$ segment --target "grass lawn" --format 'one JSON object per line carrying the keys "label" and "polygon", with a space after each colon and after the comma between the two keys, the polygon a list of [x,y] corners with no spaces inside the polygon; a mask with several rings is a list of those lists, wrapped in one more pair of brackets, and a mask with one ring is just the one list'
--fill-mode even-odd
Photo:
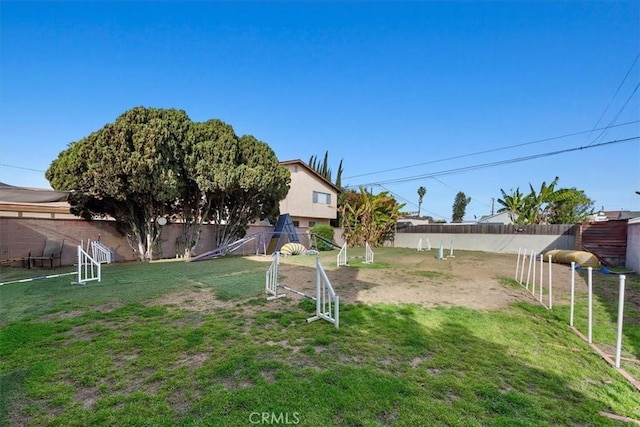
{"label": "grass lawn", "polygon": [[[104,266],[103,282],[71,287],[71,276],[0,286],[0,425],[86,425],[233,426],[275,424],[311,426],[387,426],[459,425],[463,426],[628,425],[599,415],[601,411],[640,420],[640,394],[567,327],[568,307],[556,305],[551,313],[535,303],[516,303],[502,310],[480,311],[458,307],[427,308],[410,304],[348,304],[341,306],[340,330],[325,322],[305,323],[314,310],[313,301],[288,298],[266,303],[263,293],[265,272],[269,263],[234,256],[196,263],[173,262]],[[392,276],[401,265],[403,249],[377,249],[374,267]],[[640,357],[640,327],[636,310],[625,328],[625,347],[636,359]],[[615,296],[603,282],[595,307],[600,318],[612,319]],[[601,321],[593,334],[614,344],[615,325]],[[415,271],[416,280],[442,279],[444,273]],[[2,283],[19,277],[25,270],[2,270]],[[335,251],[322,256],[324,266],[335,265]],[[629,289],[640,290],[638,276],[628,276]],[[500,278],[501,286],[514,286],[512,279]],[[167,295],[184,295],[173,304]]]}

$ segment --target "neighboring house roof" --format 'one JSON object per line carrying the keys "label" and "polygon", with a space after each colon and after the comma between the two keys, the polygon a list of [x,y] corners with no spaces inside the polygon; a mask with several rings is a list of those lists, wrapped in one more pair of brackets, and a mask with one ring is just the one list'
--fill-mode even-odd
{"label": "neighboring house roof", "polygon": [[285,166],[292,165],[298,165],[304,168],[313,175],[319,179],[324,182],[338,193],[342,192],[342,190],[331,182],[331,181],[327,179],[300,159],[295,159],[293,160],[281,161],[280,164]]}
{"label": "neighboring house roof", "polygon": [[627,220],[635,218],[640,217],[640,211],[629,211],[622,210],[618,211],[600,211],[590,216],[589,221],[592,222],[597,222],[613,220]]}
{"label": "neighboring house roof", "polygon": [[485,215],[481,217],[478,223],[486,223],[513,224],[515,219],[517,219],[517,214],[506,211],[502,212],[499,212],[495,214],[491,215]]}

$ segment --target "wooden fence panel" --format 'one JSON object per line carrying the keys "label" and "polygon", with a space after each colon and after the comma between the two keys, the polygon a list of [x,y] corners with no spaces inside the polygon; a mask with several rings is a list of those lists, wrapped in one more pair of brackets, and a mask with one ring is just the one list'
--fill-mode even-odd
{"label": "wooden fence panel", "polygon": [[542,235],[576,235],[578,226],[570,224],[520,225],[490,224],[465,224],[461,225],[443,224],[430,224],[413,226],[398,227],[397,233],[428,233],[451,234],[519,234]]}
{"label": "wooden fence panel", "polygon": [[626,257],[627,243],[627,220],[612,220],[610,221],[582,224],[580,227],[581,249],[594,253],[603,263],[610,265],[624,265]]}

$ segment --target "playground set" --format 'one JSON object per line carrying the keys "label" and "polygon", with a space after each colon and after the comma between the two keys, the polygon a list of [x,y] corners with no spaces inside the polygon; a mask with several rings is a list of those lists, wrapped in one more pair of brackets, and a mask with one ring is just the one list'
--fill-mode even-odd
{"label": "playground set", "polygon": [[[312,246],[312,240],[320,240],[333,247],[340,248],[335,243],[315,234],[302,234],[297,232],[290,214],[286,213],[280,216],[272,232],[260,232],[251,234],[233,242],[226,244],[191,258],[186,261],[191,262],[195,262],[205,260],[214,259],[237,251],[246,246],[253,244],[255,248],[255,255],[271,255],[278,251],[292,255],[302,253],[302,248],[306,248]],[[300,246],[294,246],[290,245],[284,252],[283,247],[288,244],[300,244]]]}

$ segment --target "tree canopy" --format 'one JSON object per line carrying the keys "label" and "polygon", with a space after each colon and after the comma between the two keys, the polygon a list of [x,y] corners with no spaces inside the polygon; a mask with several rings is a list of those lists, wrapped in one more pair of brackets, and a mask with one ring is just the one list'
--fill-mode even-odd
{"label": "tree canopy", "polygon": [[399,204],[387,191],[374,195],[361,186],[358,191],[351,190],[344,192],[344,204],[339,208],[342,226],[345,230],[343,235],[349,245],[356,246],[364,246],[366,241],[373,246],[381,246],[393,233],[402,208],[405,204]]}
{"label": "tree canopy", "polygon": [[86,218],[113,217],[141,261],[152,259],[154,246],[160,231],[155,219],[161,216],[172,216],[184,224],[185,247],[187,252],[197,244],[200,224],[208,221],[217,225],[216,243],[222,243],[243,235],[249,222],[256,219],[273,219],[278,213],[279,201],[286,196],[290,179],[288,170],[280,165],[275,155],[268,145],[250,136],[236,137],[232,127],[218,120],[201,123],[192,122],[185,112],[180,110],[137,107],[126,112],[101,129],[78,141],[70,144],[52,163],[45,175],[54,189],[72,191],[70,199],[72,213]]}
{"label": "tree canopy", "polygon": [[572,224],[585,221],[589,215],[593,213],[593,201],[585,195],[584,191],[573,188],[564,188],[556,189],[560,178],[556,177],[550,184],[543,182],[537,192],[530,183],[530,191],[526,196],[518,189],[508,194],[501,188],[502,197],[496,201],[503,206],[497,212],[509,212],[513,221],[518,224]]}
{"label": "tree canopy", "polygon": [[462,222],[465,214],[467,205],[471,202],[471,198],[466,196],[464,192],[461,191],[456,194],[456,196],[454,200],[452,218],[452,222],[456,223],[458,222]]}

